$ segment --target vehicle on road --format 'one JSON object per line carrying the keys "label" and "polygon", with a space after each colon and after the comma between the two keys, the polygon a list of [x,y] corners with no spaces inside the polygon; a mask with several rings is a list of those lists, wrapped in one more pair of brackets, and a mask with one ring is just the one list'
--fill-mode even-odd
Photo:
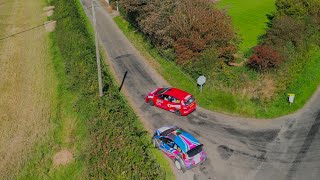
{"label": "vehicle on road", "polygon": [[202,144],[194,137],[190,134],[184,130],[176,126],[165,126],[157,129],[153,136],[152,141],[154,147],[159,149],[165,153],[169,157],[173,160],[175,165],[177,169],[181,170],[183,172],[196,166],[202,163],[206,160],[207,156],[203,148],[203,144]]}
{"label": "vehicle on road", "polygon": [[146,103],[148,103],[152,106],[156,106],[160,108],[164,109],[177,114],[178,115],[186,116],[187,115],[191,113],[195,110],[196,110],[196,103],[195,99],[191,94],[179,89],[175,88],[157,88],[157,89],[149,93],[148,94],[145,99]]}

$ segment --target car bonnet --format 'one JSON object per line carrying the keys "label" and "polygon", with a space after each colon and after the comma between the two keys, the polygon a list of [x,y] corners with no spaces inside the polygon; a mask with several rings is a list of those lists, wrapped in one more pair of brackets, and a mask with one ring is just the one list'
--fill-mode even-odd
{"label": "car bonnet", "polygon": [[174,138],[174,142],[179,146],[184,153],[185,153],[201,144],[199,141],[190,134],[186,132],[182,132],[184,133],[180,134]]}

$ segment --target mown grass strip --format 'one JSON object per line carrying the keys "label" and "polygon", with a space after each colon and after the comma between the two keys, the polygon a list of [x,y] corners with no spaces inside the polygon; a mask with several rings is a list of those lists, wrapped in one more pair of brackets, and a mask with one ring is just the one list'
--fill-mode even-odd
{"label": "mown grass strip", "polygon": [[[172,86],[186,90],[194,95],[201,106],[210,110],[248,117],[267,118],[272,118],[291,113],[303,107],[320,83],[318,68],[317,64],[320,60],[317,58],[319,54],[315,49],[319,48],[316,47],[308,54],[300,58],[304,58],[311,59],[307,63],[308,65],[304,66],[304,73],[298,75],[300,78],[292,78],[286,89],[277,93],[274,99],[270,102],[265,103],[258,100],[254,100],[227,92],[214,88],[215,85],[220,86],[217,84],[205,85],[201,94],[195,82],[189,80],[175,64],[162,57],[146,38],[124,19],[120,16],[114,18],[114,20],[118,26],[127,37],[141,53]],[[287,93],[297,93],[297,100],[294,104],[290,106],[287,99],[288,98]],[[234,67],[227,67],[226,71],[230,71],[228,75],[235,76],[240,76],[242,71],[246,71],[246,68],[240,68],[236,75],[234,70],[228,69]],[[309,72],[315,73],[313,81],[305,81],[311,78]],[[306,84],[303,87],[302,84]]]}

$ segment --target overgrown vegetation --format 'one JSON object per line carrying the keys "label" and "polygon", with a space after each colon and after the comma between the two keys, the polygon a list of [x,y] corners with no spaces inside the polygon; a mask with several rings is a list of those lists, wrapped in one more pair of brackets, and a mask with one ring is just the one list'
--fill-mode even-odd
{"label": "overgrown vegetation", "polygon": [[[92,31],[80,4],[78,0],[53,0],[51,4],[55,6],[55,13],[52,19],[57,20],[57,30],[51,35],[53,60],[55,65],[56,74],[59,79],[59,87],[57,91],[57,109],[54,121],[58,127],[52,132],[53,138],[49,137],[47,143],[39,146],[37,153],[32,159],[21,173],[20,178],[36,178],[81,179],[158,179],[169,178],[173,176],[168,166],[165,173],[163,167],[155,160],[164,158],[157,153],[154,154],[150,145],[150,138],[135,114],[132,109],[128,106],[126,101],[118,91],[118,87],[110,75],[107,65],[104,64],[103,71],[104,97],[99,98],[96,70],[95,52]],[[65,148],[72,150],[74,155],[74,160],[65,166],[57,166],[53,165],[51,160],[54,152]],[[65,121],[71,122],[71,127]],[[72,128],[71,133],[68,128]]]}
{"label": "overgrown vegetation", "polygon": [[[161,74],[173,85],[193,93],[196,97],[200,105],[209,109],[247,116],[262,117],[273,117],[286,114],[302,107],[314,91],[320,82],[318,74],[313,77],[314,82],[308,81],[310,74],[307,72],[314,72],[318,66],[308,66],[311,64],[317,64],[320,60],[318,51],[319,49],[319,29],[318,12],[313,8],[304,11],[309,13],[304,16],[297,18],[284,13],[279,6],[279,1],[277,1],[277,11],[272,15],[267,16],[270,18],[269,28],[264,36],[259,39],[260,44],[255,48],[249,62],[246,61],[241,54],[233,54],[230,62],[228,57],[221,56],[217,47],[213,46],[201,51],[197,56],[197,61],[185,61],[188,63],[179,63],[179,56],[176,49],[166,48],[155,46],[154,39],[150,37],[151,33],[142,34],[146,32],[141,29],[139,23],[139,12],[135,12],[134,17],[129,13],[125,13],[132,25],[127,24],[122,18],[115,18],[116,22],[123,31],[129,38],[143,53],[149,59],[155,58],[159,64],[155,66]],[[196,86],[196,78],[200,75],[206,75],[207,81],[203,93],[199,93]],[[294,104],[289,106],[287,99],[287,93],[296,93],[296,100]],[[151,11],[145,19],[149,18],[154,19],[159,16],[157,12]],[[161,30],[171,32],[165,28],[158,27],[157,31],[152,30],[149,32],[161,32]],[[169,13],[161,13],[160,16],[166,15],[171,13],[171,9],[163,9]],[[168,55],[168,52],[174,52],[176,56]],[[148,3],[145,3],[138,6],[146,7]],[[182,17],[181,27],[184,21]],[[175,39],[171,39],[174,45]],[[314,3],[312,7],[318,5]],[[138,32],[134,31],[138,28]],[[230,41],[235,43],[238,41]],[[185,48],[185,52],[189,48]]]}
{"label": "overgrown vegetation", "polygon": [[237,37],[232,27],[230,17],[216,8],[211,7],[211,2],[208,0],[181,0],[169,1],[153,0],[145,2],[137,0],[121,0],[120,2],[123,8],[122,12],[129,21],[149,37],[153,45],[158,47],[171,57],[177,57],[170,59],[182,66],[189,63],[203,60],[198,57],[206,50],[214,48],[217,56],[222,58],[216,60],[223,60],[228,61],[232,58],[232,54],[237,51]]}

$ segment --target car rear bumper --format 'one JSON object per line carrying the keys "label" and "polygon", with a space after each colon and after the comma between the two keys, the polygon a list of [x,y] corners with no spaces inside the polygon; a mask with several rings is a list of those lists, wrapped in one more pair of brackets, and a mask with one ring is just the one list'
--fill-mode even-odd
{"label": "car rear bumper", "polygon": [[202,159],[199,163],[195,164],[191,163],[193,162],[187,163],[185,161],[185,165],[188,170],[193,168],[205,162],[207,158],[208,157],[204,157],[204,159]]}
{"label": "car rear bumper", "polygon": [[194,107],[186,110],[182,109],[181,111],[181,115],[186,116],[190,114],[191,113],[196,110],[196,109],[195,105]]}

